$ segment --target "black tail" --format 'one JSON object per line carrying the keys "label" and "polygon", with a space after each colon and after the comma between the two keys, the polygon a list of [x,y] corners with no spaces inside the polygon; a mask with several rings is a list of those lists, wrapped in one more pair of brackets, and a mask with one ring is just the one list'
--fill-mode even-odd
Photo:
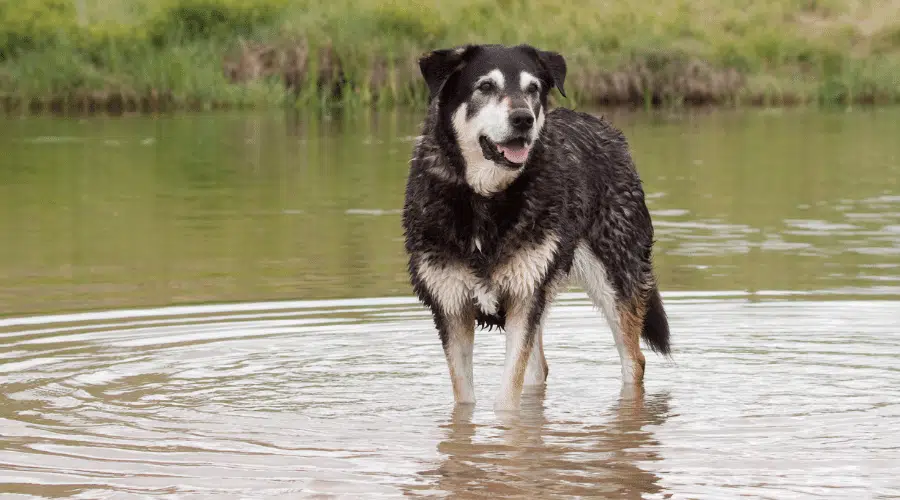
{"label": "black tail", "polygon": [[646,311],[643,324],[642,337],[647,343],[652,351],[666,356],[670,356],[670,344],[669,339],[670,335],[667,317],[658,288],[654,287],[649,296],[646,305]]}

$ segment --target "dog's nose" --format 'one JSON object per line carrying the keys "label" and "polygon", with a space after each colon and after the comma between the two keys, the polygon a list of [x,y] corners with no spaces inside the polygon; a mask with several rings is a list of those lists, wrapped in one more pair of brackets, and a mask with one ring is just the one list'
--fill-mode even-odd
{"label": "dog's nose", "polygon": [[510,112],[510,122],[513,127],[514,128],[519,131],[526,131],[530,130],[534,123],[534,117],[531,111],[527,109],[518,109]]}

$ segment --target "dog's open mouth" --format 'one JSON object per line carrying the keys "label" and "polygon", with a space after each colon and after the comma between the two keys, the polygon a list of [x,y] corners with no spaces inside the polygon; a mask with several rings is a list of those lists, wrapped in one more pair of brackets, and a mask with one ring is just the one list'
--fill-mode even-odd
{"label": "dog's open mouth", "polygon": [[499,164],[512,168],[519,168],[525,163],[531,150],[531,144],[528,144],[524,138],[517,138],[500,143],[495,143],[485,136],[481,136],[479,141],[485,158]]}

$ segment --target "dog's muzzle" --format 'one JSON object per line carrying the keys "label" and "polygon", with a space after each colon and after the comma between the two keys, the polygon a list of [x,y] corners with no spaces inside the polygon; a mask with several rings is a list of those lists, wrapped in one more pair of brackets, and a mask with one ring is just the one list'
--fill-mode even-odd
{"label": "dog's muzzle", "polygon": [[485,136],[480,136],[479,141],[484,157],[502,166],[513,169],[521,168],[526,162],[532,149],[532,144],[523,136],[518,136],[500,143],[495,143]]}

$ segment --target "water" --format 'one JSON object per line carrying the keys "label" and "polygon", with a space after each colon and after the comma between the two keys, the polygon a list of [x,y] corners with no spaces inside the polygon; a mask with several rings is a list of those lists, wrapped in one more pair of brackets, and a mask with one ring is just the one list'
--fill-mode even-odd
{"label": "water", "polygon": [[900,362],[900,142],[900,110],[831,113],[805,111],[613,116],[631,139],[658,231],[657,264],[674,336],[675,359],[670,363],[648,352],[647,379],[643,393],[620,393],[618,358],[609,331],[579,290],[573,289],[552,309],[544,340],[551,374],[544,394],[527,394],[517,417],[499,416],[490,409],[502,369],[503,339],[494,331],[476,335],[476,407],[454,409],[443,357],[429,316],[411,297],[406,281],[399,223],[406,163],[418,117],[398,113],[321,121],[273,115],[214,114],[156,118],[6,119],[0,129],[0,352],[0,493],[49,497],[114,498],[134,496],[356,498],[450,496],[457,498],[609,497],[614,498],[900,498]]}

